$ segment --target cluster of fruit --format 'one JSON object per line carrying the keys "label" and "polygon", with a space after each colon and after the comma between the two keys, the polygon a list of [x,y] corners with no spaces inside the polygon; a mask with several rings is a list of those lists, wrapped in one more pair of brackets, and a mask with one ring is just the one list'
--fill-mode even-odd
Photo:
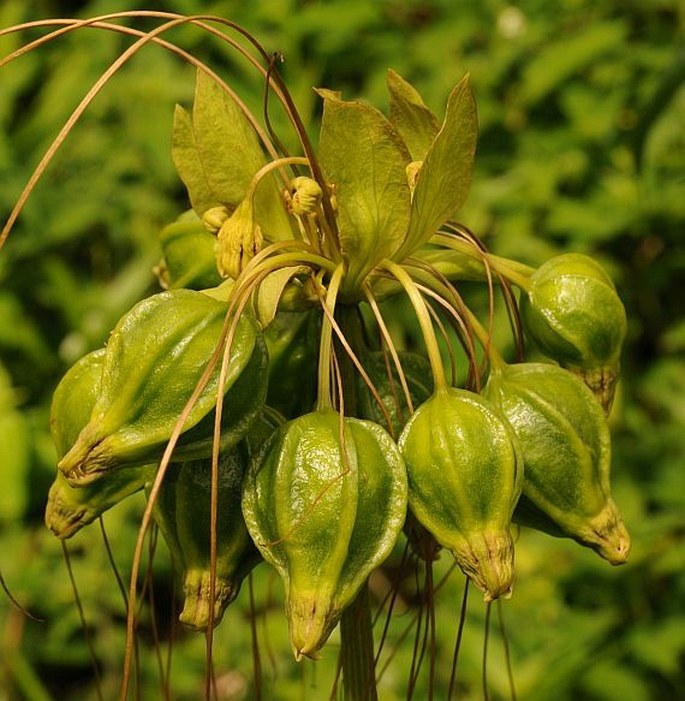
{"label": "cluster of fruit", "polygon": [[[162,231],[163,260],[158,271],[164,290],[140,302],[119,321],[105,348],[82,358],[65,376],[53,396],[52,429],[59,456],[57,476],[49,496],[45,522],[59,538],[67,538],[132,492],[147,488],[156,522],[184,577],[182,622],[201,631],[218,622],[252,566],[265,559],[283,579],[293,654],[315,657],[373,569],[387,559],[409,519],[449,552],[488,601],[511,593],[514,568],[512,521],[578,540],[615,565],[625,561],[631,544],[610,490],[610,437],[606,417],[612,401],[627,320],[611,279],[592,258],[574,253],[555,257],[537,269],[490,254],[466,229],[450,221],[468,193],[476,139],[476,112],[467,78],[450,95],[444,120],[440,122],[406,80],[389,73],[390,116],[370,106],[320,90],[325,108],[316,152],[294,117],[304,156],[281,154],[238,99],[201,71],[192,114],[179,107],[175,116],[173,157],[194,209]],[[553,362],[504,362],[486,327],[465,304],[458,288],[463,280],[499,285],[528,339]],[[399,350],[382,302],[401,293],[409,298],[425,342],[422,349]],[[469,373],[463,388],[448,379],[444,351],[460,343]]]}

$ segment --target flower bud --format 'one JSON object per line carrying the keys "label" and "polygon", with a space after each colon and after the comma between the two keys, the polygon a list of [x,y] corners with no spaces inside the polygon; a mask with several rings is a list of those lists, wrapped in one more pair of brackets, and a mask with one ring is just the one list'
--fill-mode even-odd
{"label": "flower bud", "polygon": [[610,480],[610,438],[608,426],[600,404],[586,385],[575,375],[557,366],[538,363],[524,363],[505,367],[491,376],[484,393],[500,407],[515,430],[522,448],[525,462],[523,493],[532,504],[567,535],[594,549],[612,564],[620,564],[626,561],[630,547],[630,539],[611,495]]}
{"label": "flower bud", "polygon": [[423,161],[411,161],[406,167],[406,172],[408,184],[409,186],[410,196],[413,200],[414,193],[423,164]]}
{"label": "flower bud", "polygon": [[284,583],[291,644],[296,659],[306,656],[315,657],[338,621],[343,610],[355,597],[368,576],[390,553],[405,520],[407,487],[403,461],[396,445],[380,426],[364,420],[340,417],[338,413],[328,410],[304,415],[284,424],[250,465],[243,490],[243,511],[250,534],[265,559],[277,569]]}
{"label": "flower bud", "polygon": [[222,205],[220,206],[213,207],[202,214],[202,222],[206,231],[212,234],[217,234],[226,220],[230,217],[230,213],[227,207]]}
{"label": "flower bud", "polygon": [[302,176],[295,178],[292,182],[291,187],[292,195],[290,203],[291,212],[296,215],[306,215],[315,213],[321,201],[322,195],[322,190],[319,184],[313,178]]}
{"label": "flower bud", "polygon": [[485,601],[509,596],[512,588],[514,551],[510,528],[511,517],[521,491],[523,460],[515,434],[504,416],[483,397],[464,390],[450,388],[438,392],[418,408],[403,430],[399,444],[406,465],[409,484],[409,507],[420,523],[432,533],[438,543],[451,550],[460,568],[484,594]]}
{"label": "flower bud", "polygon": [[610,409],[619,374],[621,350],[626,331],[626,314],[612,281],[599,263],[585,255],[571,253],[554,257],[541,266],[531,277],[529,293],[522,297],[521,314],[526,332],[544,354],[560,363],[564,367],[580,375],[598,397],[607,414]]}
{"label": "flower bud", "polygon": [[252,198],[247,196],[236,208],[229,218],[222,225],[218,232],[216,252],[218,270],[222,276],[236,279],[254,256],[260,250],[263,243],[263,238],[260,226],[256,223]]}

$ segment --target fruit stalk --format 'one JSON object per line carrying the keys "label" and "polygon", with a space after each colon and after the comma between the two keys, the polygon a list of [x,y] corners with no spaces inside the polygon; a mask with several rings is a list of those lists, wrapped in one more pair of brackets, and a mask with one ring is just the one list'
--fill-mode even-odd
{"label": "fruit stalk", "polygon": [[[368,583],[365,583],[354,601],[343,611],[340,622],[341,642],[341,653],[345,701],[377,701],[377,693],[375,681],[375,667],[373,637]],[[357,409],[356,370],[345,350],[338,346],[338,354],[345,405],[346,415],[355,415]],[[337,316],[338,323],[353,351],[358,355],[362,351],[363,335],[358,314],[358,309],[354,306],[339,305]]]}

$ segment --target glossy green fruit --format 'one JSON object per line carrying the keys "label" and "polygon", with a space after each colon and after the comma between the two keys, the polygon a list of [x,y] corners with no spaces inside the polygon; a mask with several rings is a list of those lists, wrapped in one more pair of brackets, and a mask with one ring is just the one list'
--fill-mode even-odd
{"label": "glossy green fruit", "polygon": [[[207,630],[209,623],[211,608],[211,459],[170,464],[153,507],[153,516],[177,566],[182,570],[184,603],[179,620],[193,630]],[[241,509],[241,491],[245,470],[251,455],[258,451],[282,421],[272,410],[266,408],[257,418],[243,440],[235,447],[221,456],[218,468],[216,543],[216,573],[214,597],[213,626],[220,622],[228,605],[238,596],[243,579],[262,560],[247,531]]]}
{"label": "glossy green fruit", "polygon": [[[153,510],[154,517],[178,567],[182,569],[184,604],[179,619],[184,625],[195,630],[206,630],[209,624],[211,609],[211,555],[210,532],[211,482],[211,459],[170,464]],[[220,622],[227,607],[237,597],[243,579],[261,559],[246,529],[240,508],[240,495],[245,462],[244,450],[235,448],[222,456],[219,465],[216,538],[216,573],[214,597],[213,626]]]}
{"label": "glossy green fruit", "polygon": [[[155,467],[146,466],[118,471],[95,485],[73,488],[59,470],[49,491],[45,514],[45,524],[58,537],[64,539],[70,537],[123,499],[141,489],[154,474]],[[61,380],[53,395],[50,424],[51,434],[60,459],[73,446],[79,434],[88,421],[100,389],[105,350],[101,349],[88,354],[75,363]]]}
{"label": "glossy green fruit", "polygon": [[438,392],[418,408],[403,430],[399,444],[406,465],[409,483],[409,506],[420,523],[434,536],[438,543],[451,550],[461,569],[483,591],[486,602],[510,594],[513,580],[514,547],[510,531],[511,517],[521,491],[523,467],[523,460],[515,434],[502,414],[489,402],[479,395],[460,389],[449,388]]}
{"label": "glossy green fruit", "polygon": [[585,384],[573,374],[556,366],[538,363],[524,363],[510,366],[492,374],[484,393],[501,408],[516,432],[523,450],[525,462],[524,494],[531,503],[567,535],[594,549],[612,564],[620,564],[626,561],[630,547],[630,539],[611,495],[610,476],[610,435],[605,416],[597,399]]}
{"label": "glossy green fruit", "polygon": [[77,440],[80,433],[88,422],[101,388],[102,371],[104,363],[105,349],[99,349],[82,357],[62,377],[53,394],[50,415],[50,431],[59,458],[65,455],[72,447]]}
{"label": "glossy green fruit", "polygon": [[338,621],[343,610],[354,598],[369,575],[390,553],[404,522],[406,511],[407,485],[403,461],[396,445],[383,429],[372,422],[350,418],[342,420],[338,413],[328,410],[307,414],[286,423],[274,435],[250,466],[243,491],[243,512],[252,538],[266,560],[276,568],[284,582],[291,643],[296,660],[306,656],[315,657]]}
{"label": "glossy green fruit", "polygon": [[124,469],[108,475],[96,483],[73,488],[59,470],[49,490],[44,519],[47,527],[60,539],[70,538],[85,526],[89,524],[127,497],[143,489],[154,477],[156,466],[145,466]]}
{"label": "glossy green fruit", "polygon": [[627,325],[625,310],[611,280],[600,264],[591,258],[582,254],[570,253],[554,257],[541,266],[531,277],[529,292],[521,299],[521,315],[526,332],[544,354],[580,375],[598,397],[607,413],[610,409],[620,368],[620,356]]}
{"label": "glossy green fruit", "polygon": [[[159,460],[182,412],[219,342],[228,305],[202,293],[188,290],[175,290],[154,295],[139,303],[121,319],[109,339],[103,365],[101,386],[89,419],[74,444],[57,465],[72,485],[89,483],[107,472],[127,466],[145,465]],[[265,397],[267,355],[260,331],[246,315],[238,323],[232,347],[224,391],[222,431],[222,448],[227,449],[239,441],[261,408]],[[175,460],[200,459],[211,454],[220,362],[186,419],[174,456]]]}
{"label": "glossy green fruit", "polygon": [[202,221],[194,212],[188,212],[160,232],[159,238],[164,258],[160,268],[160,275],[163,286],[168,289],[186,288],[200,290],[217,286],[222,282],[216,264],[215,248],[216,244],[216,237],[209,233]]}

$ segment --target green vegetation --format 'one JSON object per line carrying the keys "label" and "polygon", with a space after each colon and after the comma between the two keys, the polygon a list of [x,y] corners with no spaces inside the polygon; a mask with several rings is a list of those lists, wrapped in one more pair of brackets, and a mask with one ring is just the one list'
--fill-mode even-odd
{"label": "green vegetation", "polygon": [[[616,570],[574,542],[523,528],[516,535],[516,573],[512,599],[491,610],[486,674],[490,699],[511,698],[501,621],[505,624],[517,696],[528,701],[675,699],[685,695],[685,528],[685,328],[680,291],[685,270],[685,181],[685,13],[674,1],[567,0],[561,3],[433,0],[225,1],[165,0],[157,10],[218,14],[245,26],[269,49],[284,52],[283,75],[313,138],[318,131],[320,102],[312,86],[341,90],[345,98],[361,96],[386,110],[386,70],[391,67],[418,88],[431,110],[442,116],[450,89],[469,71],[478,109],[479,133],[473,185],[459,217],[495,253],[536,267],[556,253],[587,253],[607,267],[627,310],[627,336],[611,419],[613,492],[634,542],[629,562]],[[107,86],[74,129],[29,200],[0,255],[0,572],[13,597],[38,620],[26,617],[7,597],[0,598],[0,700],[97,699],[117,698],[126,633],[124,593],[145,499],[138,493],[104,515],[107,540],[95,522],[65,543],[89,632],[84,632],[61,543],[44,527],[44,512],[57,458],[50,436],[49,405],[58,381],[76,360],[103,345],[117,322],[137,301],[160,290],[153,270],[162,256],[159,232],[190,206],[170,155],[175,102],[190,108],[194,89],[194,69],[158,47],[146,47]],[[0,69],[0,211],[4,223],[33,168],[85,92],[132,39],[87,28],[45,45]],[[264,699],[327,699],[336,673],[337,630],[319,661],[293,664],[280,585],[272,572],[261,564],[215,631],[213,657],[220,699],[254,698],[250,604],[255,607]],[[181,593],[174,589],[170,558],[161,540],[146,547],[139,583],[153,598],[141,612],[133,687],[144,698],[162,698],[165,682],[176,700],[202,696],[206,640],[176,623]],[[390,700],[407,698],[416,624],[424,594],[423,569],[399,581],[395,611],[380,660],[379,697]],[[456,572],[440,587],[453,559],[442,553],[433,573],[436,596],[435,698],[443,698],[449,683],[463,584]],[[263,87],[233,53],[190,27],[181,27],[169,37],[212,65],[260,115]],[[483,699],[481,679],[486,610],[479,596],[470,596],[458,667],[455,699]],[[0,5],[0,28],[40,18],[70,16],[74,3],[7,0]],[[375,610],[396,582],[402,559],[400,546],[371,580],[370,595]],[[509,361],[515,356],[502,303],[495,311],[494,331]],[[82,2],[79,17],[136,8],[135,2]],[[42,32],[0,36],[0,58]],[[463,288],[470,306],[487,313],[487,295],[478,285]],[[429,698],[429,659],[415,678],[414,699]],[[410,318],[409,304],[391,302],[395,326]],[[273,109],[273,130],[292,140],[282,113]],[[410,326],[405,345],[418,348],[419,329]],[[105,544],[109,544],[125,585],[119,586]],[[375,628],[377,642],[385,619],[381,614]]]}

